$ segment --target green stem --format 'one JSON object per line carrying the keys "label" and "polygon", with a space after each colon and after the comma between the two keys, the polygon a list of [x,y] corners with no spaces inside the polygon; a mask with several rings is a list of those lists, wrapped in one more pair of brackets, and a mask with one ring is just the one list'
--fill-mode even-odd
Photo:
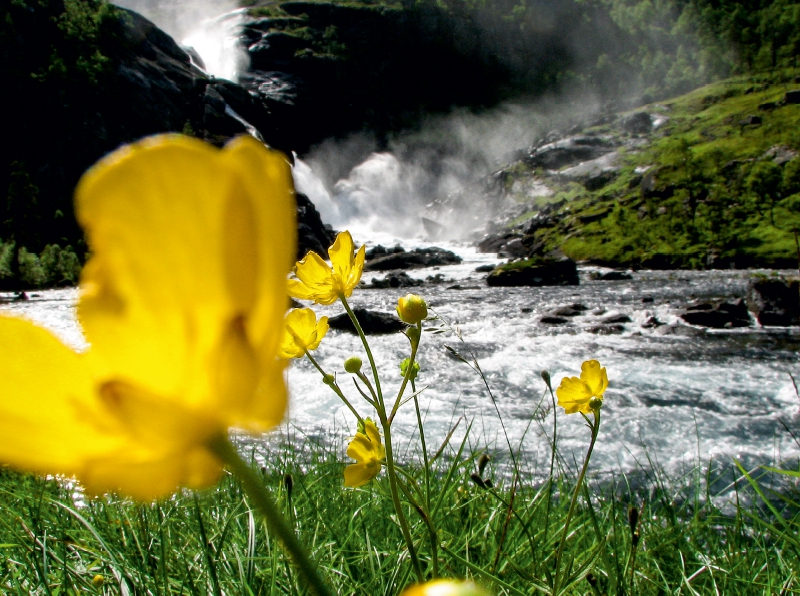
{"label": "green stem", "polygon": [[372,371],[376,390],[379,402],[382,409],[385,409],[377,368],[371,351],[365,335],[361,326],[349,305],[344,295],[340,295],[340,299],[348,315],[353,323],[365,349]]}
{"label": "green stem", "polygon": [[411,382],[414,399],[415,407],[420,434],[420,438],[424,464],[425,480],[425,491],[426,509],[430,512],[430,471],[427,451],[425,438],[420,409],[415,387],[413,379]]}
{"label": "green stem", "polygon": [[421,337],[422,329],[421,321],[416,328],[418,334],[416,338],[409,337],[412,349],[410,354],[409,361],[403,380],[389,418],[390,423],[392,421],[400,405],[402,396],[413,372],[413,367],[418,349],[419,345],[419,338]]}
{"label": "green stem", "polygon": [[438,534],[425,508],[418,504],[414,499],[408,488],[400,481],[398,485],[409,502],[416,510],[420,517],[426,525],[428,530],[431,543],[431,553],[433,577],[435,578],[439,577],[438,555]]}
{"label": "green stem", "polygon": [[[332,383],[326,383],[340,398],[344,403],[356,417],[359,421],[363,423],[363,419],[345,396],[334,380]],[[312,363],[322,375],[324,379],[329,377],[307,350],[305,354]]]}
{"label": "green stem", "polygon": [[585,459],[572,496],[567,516],[557,552],[555,562],[555,574],[552,592],[553,596],[558,596],[559,585],[562,578],[560,569],[561,559],[569,529],[570,524],[575,508],[580,490],[584,479],[599,430],[600,418],[600,409],[594,410],[594,424],[590,424],[592,433],[591,440]]}
{"label": "green stem", "polygon": [[392,450],[390,425],[385,416],[385,411],[379,411],[381,422],[383,427],[386,453],[386,463],[393,503],[402,534],[406,543],[418,583],[423,583],[424,580],[420,565],[405,515],[402,509],[397,486],[398,482],[394,465]]}
{"label": "green stem", "polygon": [[293,531],[279,511],[269,492],[253,469],[241,458],[236,449],[225,434],[213,437],[206,445],[240,481],[245,491],[266,521],[269,531],[279,539],[299,570],[301,579],[313,593],[319,596],[333,596],[331,592],[322,579],[316,565],[308,555]]}

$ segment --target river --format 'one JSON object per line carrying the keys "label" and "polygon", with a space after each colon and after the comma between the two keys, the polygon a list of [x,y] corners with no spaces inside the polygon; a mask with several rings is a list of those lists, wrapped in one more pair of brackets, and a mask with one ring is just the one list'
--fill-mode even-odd
{"label": "river", "polygon": [[[435,450],[459,418],[463,418],[452,440],[461,440],[467,422],[472,425],[469,445],[494,452],[502,460],[507,451],[505,434],[535,476],[547,473],[554,412],[539,372],[548,370],[556,387],[563,376],[578,374],[582,360],[597,359],[608,369],[609,387],[605,395],[602,425],[592,469],[632,474],[655,465],[676,474],[711,461],[727,466],[736,458],[748,466],[796,458],[800,450],[792,435],[800,434],[800,401],[790,375],[799,376],[800,328],[757,328],[706,330],[682,324],[676,314],[680,307],[702,298],[744,296],[750,271],[634,271],[632,281],[591,281],[588,269],[581,269],[581,285],[574,287],[488,288],[476,266],[497,262],[493,255],[477,254],[470,245],[438,244],[457,252],[465,259],[461,265],[408,272],[419,279],[440,273],[448,282],[413,289],[425,297],[432,311],[442,319],[426,325],[432,330],[444,322],[460,330],[462,340],[451,331],[424,334],[419,355],[422,369],[416,382],[430,450]],[[294,361],[288,371],[292,406],[283,432],[295,441],[351,434],[355,420],[307,361]],[[37,321],[79,349],[86,346],[74,314],[77,289],[34,291],[29,301],[4,304],[0,308]],[[341,365],[346,356],[364,353],[356,337],[331,330],[315,354],[326,371],[337,372],[341,385],[366,417],[369,407],[357,394]],[[400,385],[398,362],[408,355],[408,342],[399,333],[370,339],[381,372],[385,395],[393,395]],[[588,442],[588,431],[579,415],[567,416],[557,407],[559,448],[566,461],[580,460]],[[392,312],[402,289],[356,289],[351,299],[352,306]],[[413,403],[406,403],[395,422],[401,457],[418,444]],[[542,324],[539,318],[555,308],[574,303],[585,305],[585,313],[561,325]],[[591,332],[600,319],[618,313],[631,317],[622,333],[605,335]],[[469,360],[474,353],[496,400],[497,412],[479,375],[448,352],[447,345]],[[344,311],[337,305],[314,308],[329,317]],[[665,324],[654,328],[641,327],[651,316]],[[365,273],[365,281],[381,276]]]}

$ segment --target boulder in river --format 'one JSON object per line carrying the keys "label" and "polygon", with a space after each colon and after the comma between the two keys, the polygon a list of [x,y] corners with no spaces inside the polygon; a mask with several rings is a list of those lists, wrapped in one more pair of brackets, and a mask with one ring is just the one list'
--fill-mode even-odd
{"label": "boulder in river", "polygon": [[[408,327],[393,314],[367,310],[362,308],[357,308],[353,310],[363,330],[366,335],[386,334],[400,331]],[[332,317],[328,321],[330,328],[348,332],[353,334],[357,333],[355,328],[347,313],[344,313],[339,315]]]}
{"label": "boulder in river", "polygon": [[762,278],[749,281],[746,301],[747,307],[754,315],[762,326],[781,326],[800,325],[800,280],[796,278],[792,279],[780,278]]}
{"label": "boulder in river", "polygon": [[579,285],[579,279],[576,265],[573,260],[565,256],[551,256],[549,257],[541,257],[520,261],[513,262],[496,268],[487,278],[487,285],[492,286],[542,286],[565,285]]}
{"label": "boulder in river", "polygon": [[367,287],[371,289],[403,288],[408,287],[417,287],[425,284],[422,280],[410,277],[408,274],[402,271],[388,273],[383,279],[372,278],[371,282]]}
{"label": "boulder in river", "polygon": [[458,264],[462,262],[461,257],[450,251],[436,247],[419,248],[409,251],[396,252],[379,256],[365,263],[364,271],[381,271],[414,269],[437,266]]}
{"label": "boulder in river", "polygon": [[690,324],[710,328],[729,328],[750,326],[752,323],[744,300],[740,299],[733,301],[713,301],[698,303],[687,308],[680,316],[683,320]]}

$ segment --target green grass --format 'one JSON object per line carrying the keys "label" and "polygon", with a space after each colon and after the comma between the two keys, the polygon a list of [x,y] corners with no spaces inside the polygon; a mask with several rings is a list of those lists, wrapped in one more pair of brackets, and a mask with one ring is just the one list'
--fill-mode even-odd
{"label": "green grass", "polygon": [[[237,481],[226,475],[217,488],[197,494],[184,492],[157,504],[139,505],[113,497],[96,498],[79,507],[63,483],[5,471],[0,474],[0,553],[0,589],[7,594],[202,594],[305,594],[284,554],[249,505]],[[623,475],[590,484],[572,522],[565,558],[579,574],[569,594],[800,594],[795,575],[800,566],[797,535],[798,492],[791,488],[772,496],[775,513],[745,503],[748,482],[731,468],[695,468],[682,477],[668,478],[656,468],[643,471],[635,481]],[[522,469],[516,488],[491,462],[481,476],[494,482],[495,489],[482,489],[469,477],[477,471],[479,452],[454,443],[434,465],[439,491],[432,514],[441,540],[440,563],[444,577],[473,577],[498,594],[532,594],[550,571],[576,474],[574,469],[557,457],[551,482],[534,482],[532,472],[548,477],[548,470]],[[412,579],[411,568],[393,510],[385,475],[359,490],[342,487],[343,458],[339,441],[334,447],[308,442],[272,449],[256,448],[264,482],[274,494],[337,594],[398,594]],[[412,511],[407,511],[423,565],[431,562],[426,529]],[[628,515],[633,504],[641,511],[640,538],[634,561]],[[729,486],[727,512],[720,511],[710,494]],[[413,463],[405,471],[421,483],[421,469]],[[103,587],[91,583],[96,574],[104,577]],[[582,424],[578,417],[568,417],[562,424]]]}

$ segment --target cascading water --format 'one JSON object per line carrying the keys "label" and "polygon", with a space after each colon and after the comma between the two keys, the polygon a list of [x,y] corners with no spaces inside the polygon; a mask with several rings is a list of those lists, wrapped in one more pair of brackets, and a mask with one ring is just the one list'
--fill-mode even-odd
{"label": "cascading water", "polygon": [[215,1],[209,0],[115,0],[113,4],[139,12],[173,37],[178,42],[193,49],[201,57],[203,64],[198,66],[210,74],[233,81],[237,81],[239,74],[245,71],[249,63],[247,52],[237,41],[244,17],[244,9],[239,9],[236,1],[226,0]]}

